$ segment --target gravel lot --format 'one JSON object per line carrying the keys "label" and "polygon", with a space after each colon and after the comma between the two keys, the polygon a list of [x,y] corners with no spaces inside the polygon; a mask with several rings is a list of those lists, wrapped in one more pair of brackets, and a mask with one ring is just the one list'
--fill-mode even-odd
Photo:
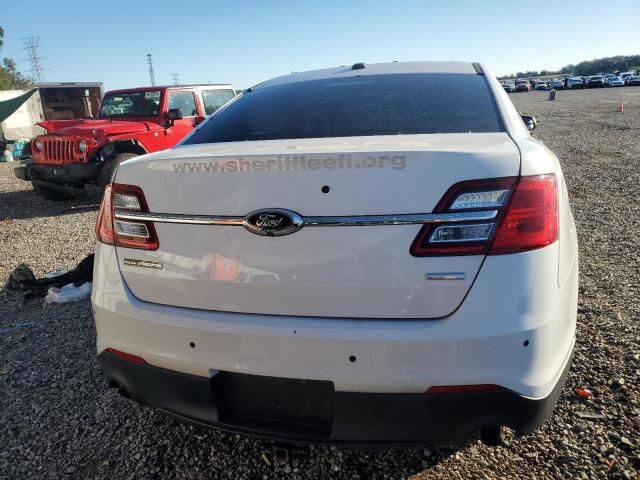
{"label": "gravel lot", "polygon": [[[522,113],[533,113],[540,121],[536,134],[561,158],[568,180],[581,248],[581,277],[578,338],[573,367],[555,414],[540,431],[524,438],[509,437],[507,446],[489,449],[475,440],[461,450],[439,449],[368,453],[332,448],[299,448],[276,456],[272,443],[182,425],[124,399],[104,385],[94,355],[95,332],[89,301],[44,307],[41,300],[19,304],[0,301],[0,478],[330,478],[617,478],[640,478],[640,267],[638,262],[640,222],[640,87],[559,92],[556,102],[547,102],[544,91],[510,95]],[[0,283],[4,283],[11,270],[22,261],[29,263],[37,274],[72,267],[93,249],[93,230],[98,200],[95,195],[83,200],[56,204],[38,198],[29,185],[12,177],[11,164],[0,164]],[[579,386],[591,388],[594,398],[582,399],[573,392]],[[616,113],[616,99],[625,99],[625,113]]]}

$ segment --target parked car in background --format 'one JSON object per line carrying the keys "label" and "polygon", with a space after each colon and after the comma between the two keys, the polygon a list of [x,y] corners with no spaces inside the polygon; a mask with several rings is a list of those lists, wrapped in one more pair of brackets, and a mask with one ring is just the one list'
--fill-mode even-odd
{"label": "parked car in background", "polygon": [[31,181],[34,189],[45,198],[56,201],[67,200],[82,192],[84,185],[93,183],[103,187],[109,182],[114,168],[122,162],[135,156],[173,147],[209,115],[236,96],[236,92],[230,84],[160,87],[150,87],[106,92],[97,118],[38,122],[48,133],[35,137],[31,143],[33,161],[15,169],[16,176],[24,180]]}
{"label": "parked car in background", "polygon": [[586,85],[589,88],[597,88],[604,87],[605,83],[603,77],[600,75],[594,75],[589,77],[588,82]]}
{"label": "parked car in background", "polygon": [[526,130],[536,126],[532,116],[520,116],[496,79],[480,65],[463,62],[400,62],[332,68],[288,75],[258,84],[212,116],[178,146],[120,165],[105,192],[99,213],[92,299],[97,335],[97,356],[107,383],[136,401],[198,424],[280,440],[357,445],[461,445],[478,430],[483,438],[494,438],[502,425],[522,434],[533,431],[548,418],[563,389],[574,348],[578,291],[578,256],[576,232],[564,177],[557,157]]}
{"label": "parked car in background", "polygon": [[636,86],[640,85],[640,76],[634,75],[630,75],[632,76],[628,76],[625,83],[629,86]]}
{"label": "parked car in background", "polygon": [[570,79],[569,77],[567,84],[567,88],[572,89],[579,88],[583,88],[584,86],[584,82],[582,78],[580,77],[571,77]]}
{"label": "parked car in background", "polygon": [[554,89],[559,90],[566,88],[564,82],[560,79],[555,79],[551,81],[551,85]]}
{"label": "parked car in background", "polygon": [[548,90],[549,88],[547,82],[541,81],[537,81],[534,88],[536,90]]}
{"label": "parked car in background", "polygon": [[606,78],[606,85],[609,87],[615,87],[624,86],[625,82],[619,77],[615,76],[611,77]]}
{"label": "parked car in background", "polygon": [[506,82],[501,84],[503,85],[502,86],[507,93],[512,93],[516,91],[514,83]]}
{"label": "parked car in background", "polygon": [[531,90],[531,85],[529,81],[527,80],[516,80],[515,85],[515,91],[518,92],[527,91],[527,92]]}
{"label": "parked car in background", "polygon": [[619,74],[618,76],[626,83],[626,79],[631,76],[635,76],[637,72],[633,71],[627,71]]}

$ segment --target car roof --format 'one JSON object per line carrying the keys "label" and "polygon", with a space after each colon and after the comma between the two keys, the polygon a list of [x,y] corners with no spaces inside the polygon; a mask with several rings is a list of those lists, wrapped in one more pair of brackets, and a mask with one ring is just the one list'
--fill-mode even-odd
{"label": "car roof", "polygon": [[397,62],[366,64],[358,63],[352,65],[329,68],[290,74],[274,78],[261,83],[251,88],[255,89],[287,84],[316,80],[336,78],[355,77],[372,75],[395,74],[430,73],[469,74],[475,75],[479,73],[473,63],[452,61],[448,62],[414,62]]}
{"label": "car roof", "polygon": [[190,88],[209,88],[213,89],[220,88],[228,88],[233,89],[233,86],[230,84],[187,84],[183,85],[167,85],[155,86],[139,87],[124,89],[117,89],[108,91],[107,93],[114,92],[120,93],[131,92],[145,91],[154,90],[173,89]]}

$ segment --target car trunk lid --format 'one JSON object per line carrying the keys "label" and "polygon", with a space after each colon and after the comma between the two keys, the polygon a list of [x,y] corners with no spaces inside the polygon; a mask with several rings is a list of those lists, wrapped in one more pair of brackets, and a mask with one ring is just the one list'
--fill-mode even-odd
{"label": "car trunk lid", "polygon": [[[422,225],[416,224],[341,226],[306,226],[286,236],[257,235],[240,225],[213,225],[155,222],[160,247],[153,251],[116,247],[120,269],[129,289],[141,300],[168,305],[229,312],[328,317],[370,318],[438,318],[452,313],[463,300],[483,262],[484,255],[413,257],[409,250]],[[186,146],[132,160],[119,167],[115,182],[141,187],[151,212],[170,214],[179,221],[187,216],[219,216],[238,219],[260,209],[285,209],[299,214],[302,218],[336,216],[352,219],[365,216],[426,214],[432,212],[445,193],[455,183],[475,179],[517,176],[520,164],[518,149],[506,133],[446,134],[264,141]]]}

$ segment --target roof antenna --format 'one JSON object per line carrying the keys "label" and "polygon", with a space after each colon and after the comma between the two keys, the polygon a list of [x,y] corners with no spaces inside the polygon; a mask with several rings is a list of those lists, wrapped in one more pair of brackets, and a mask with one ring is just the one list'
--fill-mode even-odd
{"label": "roof antenna", "polygon": [[353,70],[357,70],[364,69],[365,67],[365,63],[363,62],[357,62],[359,63],[354,63],[351,68]]}

